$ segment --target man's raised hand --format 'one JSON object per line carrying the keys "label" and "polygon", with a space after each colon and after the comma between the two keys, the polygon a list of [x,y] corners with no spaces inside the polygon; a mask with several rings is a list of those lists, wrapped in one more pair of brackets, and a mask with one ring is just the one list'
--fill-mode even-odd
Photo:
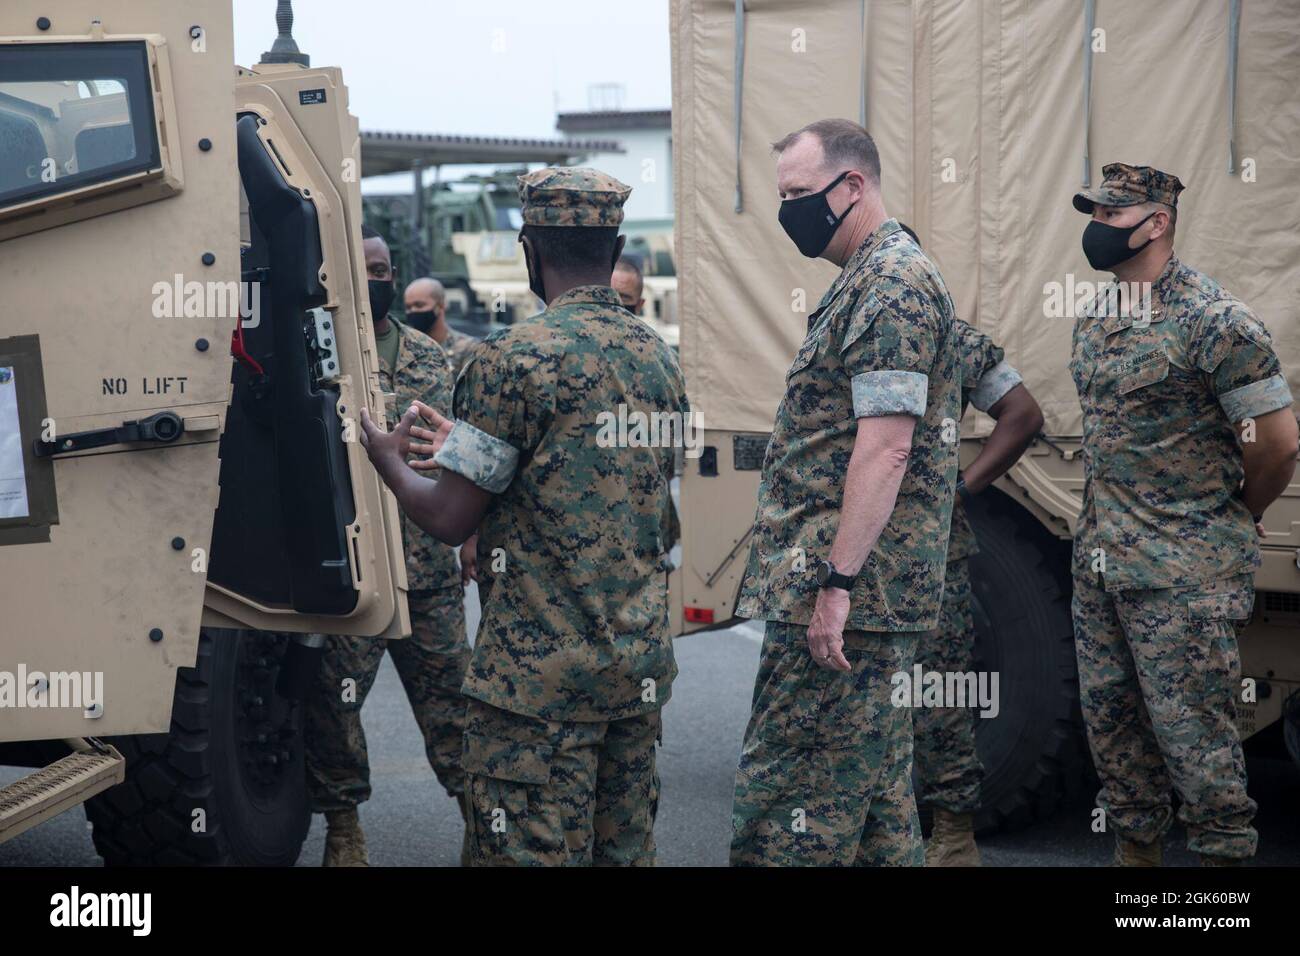
{"label": "man's raised hand", "polygon": [[411,431],[420,414],[413,404],[391,432],[385,432],[370,419],[367,409],[361,408],[361,442],[367,453],[372,464],[382,477],[392,474],[392,468],[404,466],[407,456],[412,450]]}
{"label": "man's raised hand", "polygon": [[423,460],[410,461],[410,468],[419,471],[435,470],[438,466],[432,460],[444,444],[454,425],[454,421],[443,416],[423,402],[415,401],[411,409],[418,411],[420,417],[432,425],[432,429],[423,427],[423,424],[413,424],[410,430],[411,440],[408,453],[423,456]]}

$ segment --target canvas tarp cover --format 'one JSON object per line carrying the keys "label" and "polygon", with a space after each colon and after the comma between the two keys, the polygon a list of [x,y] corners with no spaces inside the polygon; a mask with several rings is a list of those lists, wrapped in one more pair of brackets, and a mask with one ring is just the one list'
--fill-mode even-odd
{"label": "canvas tarp cover", "polygon": [[[1300,0],[1248,0],[1240,5],[1234,131],[1229,125],[1231,0],[1096,0],[1094,38],[1105,50],[1091,53],[1091,119],[1084,118],[1086,0],[750,0],[744,3],[739,166],[735,147],[737,14],[734,0],[673,0],[673,138],[683,358],[691,399],[710,429],[768,431],[808,315],[836,273],[832,264],[801,258],[778,224],[772,141],[816,118],[862,118],[879,146],[886,210],[915,228],[947,281],[960,315],[1000,343],[1044,408],[1049,435],[1078,435],[1081,415],[1067,365],[1073,319],[1044,316],[1045,284],[1105,280],[1088,266],[1079,242],[1087,220],[1070,205],[1083,180],[1086,148],[1092,186],[1108,161],[1156,166],[1183,179],[1176,249],[1183,261],[1214,276],[1265,320],[1296,394],[1300,361],[1296,316],[1300,298]],[[1229,172],[1231,139],[1235,136],[1235,171]]]}

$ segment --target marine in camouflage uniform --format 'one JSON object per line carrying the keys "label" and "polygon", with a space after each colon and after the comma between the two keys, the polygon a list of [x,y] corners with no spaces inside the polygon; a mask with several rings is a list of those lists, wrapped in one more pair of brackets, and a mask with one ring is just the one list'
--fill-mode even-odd
{"label": "marine in camouflage uniform", "polygon": [[[619,297],[608,285],[584,285],[555,296],[545,311],[486,337],[475,349],[456,385],[454,426],[433,461],[495,495],[478,527],[479,586],[484,613],[463,691],[470,699],[463,757],[469,788],[471,857],[478,865],[653,865],[655,849],[652,830],[658,798],[655,745],[676,669],[668,628],[665,555],[671,547],[663,523],[673,471],[674,447],[622,447],[601,437],[601,421],[624,406],[629,412],[688,413],[682,375],[673,354],[654,332],[620,307]],[[525,228],[618,226],[629,187],[595,170],[549,168],[519,178]]]}
{"label": "marine in camouflage uniform", "polygon": [[[459,800],[464,789],[461,753],[466,701],[460,690],[470,654],[463,606],[464,594],[454,550],[431,537],[402,515],[412,636],[392,641],[336,636],[327,637],[320,672],[306,712],[306,762],[310,796],[315,813],[347,810],[370,798],[368,751],[360,713],[386,650],[391,655],[425,742],[426,756],[447,794]],[[395,369],[381,356],[380,376],[389,422],[398,420],[396,412],[418,399],[433,407],[447,410],[451,405],[452,381],[446,357],[433,339],[390,318],[401,336]],[[346,680],[355,681],[355,693],[345,695]]]}
{"label": "marine in camouflage uniform", "polygon": [[[914,710],[915,759],[919,804],[941,808],[953,814],[971,814],[978,809],[983,770],[975,750],[975,714],[970,707],[921,708]],[[973,669],[975,634],[968,558],[978,552],[978,544],[959,495],[953,505],[940,626],[921,635],[916,658],[925,672],[964,673]],[[1004,352],[989,338],[962,320],[955,323],[961,381],[962,415],[968,404],[985,413],[1022,381],[1019,372],[1003,360]]]}
{"label": "marine in camouflage uniform", "polygon": [[451,326],[446,317],[447,307],[446,290],[442,282],[430,276],[424,276],[411,281],[404,290],[403,297],[405,308],[404,324],[421,332],[433,339],[442,349],[452,370],[452,380],[453,384],[473,347],[478,343],[479,338],[459,332]]}
{"label": "marine in camouflage uniform", "polygon": [[[960,416],[953,305],[939,272],[895,219],[887,219],[861,244],[809,318],[807,336],[791,367],[763,465],[754,538],[737,614],[767,622],[749,722],[736,777],[731,862],[737,865],[921,865],[923,854],[912,786],[912,713],[891,703],[892,675],[912,668],[918,635],[938,622],[957,464],[957,443],[942,441],[943,422]],[[861,417],[916,415],[911,454],[893,512],[852,587],[843,650],[852,672],[832,671],[813,662],[805,639],[819,589],[812,569],[828,556],[838,527],[844,480]]]}
{"label": "marine in camouflage uniform", "polygon": [[[1259,549],[1252,514],[1238,495],[1244,472],[1234,424],[1291,405],[1292,398],[1266,330],[1250,310],[1211,279],[1171,255],[1152,291],[1152,312],[1115,308],[1102,296],[1075,324],[1070,367],[1083,409],[1084,498],[1074,545],[1073,612],[1083,715],[1102,788],[1097,801],[1117,838],[1117,860],[1129,844],[1155,849],[1172,821],[1171,790],[1183,801],[1177,816],[1187,829],[1188,847],[1206,859],[1251,857],[1257,844],[1242,752],[1234,722],[1241,685],[1237,630],[1251,614]],[[1075,208],[1090,214],[1095,205],[1125,206],[1152,201],[1175,207],[1182,185],[1176,177],[1151,168],[1106,165],[1102,187],[1075,195]]]}

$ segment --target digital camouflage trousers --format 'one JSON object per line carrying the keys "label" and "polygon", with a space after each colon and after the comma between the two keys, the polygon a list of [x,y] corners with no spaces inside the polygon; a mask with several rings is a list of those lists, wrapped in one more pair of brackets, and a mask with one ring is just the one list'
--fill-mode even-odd
{"label": "digital camouflage trousers", "polygon": [[[975,739],[976,710],[969,707],[920,707],[913,710],[917,796],[918,804],[938,807],[957,814],[974,813],[978,808],[983,769],[976,752]],[[962,557],[947,564],[940,626],[921,635],[917,651],[917,661],[926,672],[963,673],[972,671],[976,636],[971,605],[971,587],[968,560]]]}
{"label": "digital camouflage trousers", "polygon": [[805,626],[767,622],[751,712],[736,776],[731,853],[732,865],[921,866],[924,859],[912,782],[912,714],[891,702],[892,675],[912,669],[917,634],[846,631],[844,652],[852,672],[833,671],[815,664],[807,647]]}
{"label": "digital camouflage trousers", "polygon": [[1245,763],[1236,725],[1236,705],[1242,690],[1237,630],[1250,616],[1254,598],[1253,576],[1249,574],[1189,587],[1105,592],[1094,576],[1074,577],[1073,613],[1082,711],[1092,754],[1102,785],[1096,803],[1104,812],[1108,829],[1142,845],[1159,840],[1172,823],[1172,792],[1182,800],[1177,819],[1186,827],[1188,849],[1205,855],[1239,858],[1254,856],[1258,835],[1251,825],[1257,804],[1247,796]]}
{"label": "digital camouflage trousers", "polygon": [[308,788],[314,813],[353,808],[371,796],[368,753],[361,718],[362,707],[375,679],[385,651],[390,653],[424,740],[427,758],[439,781],[449,795],[459,798],[464,789],[461,753],[466,701],[460,690],[470,656],[461,588],[453,588],[409,598],[412,632],[409,638],[389,641],[335,636],[327,637],[321,667],[306,710],[305,741]]}
{"label": "digital camouflage trousers", "polygon": [[467,781],[469,863],[476,866],[653,866],[655,857],[654,827],[659,795],[655,747],[661,735],[661,711],[605,722],[543,720],[503,710],[471,698],[468,704],[463,760]]}

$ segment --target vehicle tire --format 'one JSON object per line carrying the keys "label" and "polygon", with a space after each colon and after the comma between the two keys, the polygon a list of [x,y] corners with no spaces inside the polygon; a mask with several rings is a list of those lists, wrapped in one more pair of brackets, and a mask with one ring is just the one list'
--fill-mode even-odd
{"label": "vehicle tire", "polygon": [[106,865],[293,865],[311,824],[303,760],[301,707],[276,696],[273,685],[288,639],[271,633],[205,630],[200,635],[196,666],[178,670],[170,733],[110,738],[127,760],[126,781],[85,803],[95,846]]}
{"label": "vehicle tire", "polygon": [[1283,704],[1283,719],[1279,722],[1282,727],[1282,736],[1286,752],[1298,768],[1300,768],[1300,691],[1291,694]]}
{"label": "vehicle tire", "polygon": [[1036,520],[999,491],[991,490],[970,501],[967,508],[981,551],[970,559],[973,610],[977,632],[975,670],[999,674],[999,711],[996,717],[976,719],[976,748],[985,771],[975,828],[981,832],[1021,829],[1052,814],[1063,804],[1079,800],[1096,783],[1081,718],[1070,600],[1069,544],[1048,533]]}

